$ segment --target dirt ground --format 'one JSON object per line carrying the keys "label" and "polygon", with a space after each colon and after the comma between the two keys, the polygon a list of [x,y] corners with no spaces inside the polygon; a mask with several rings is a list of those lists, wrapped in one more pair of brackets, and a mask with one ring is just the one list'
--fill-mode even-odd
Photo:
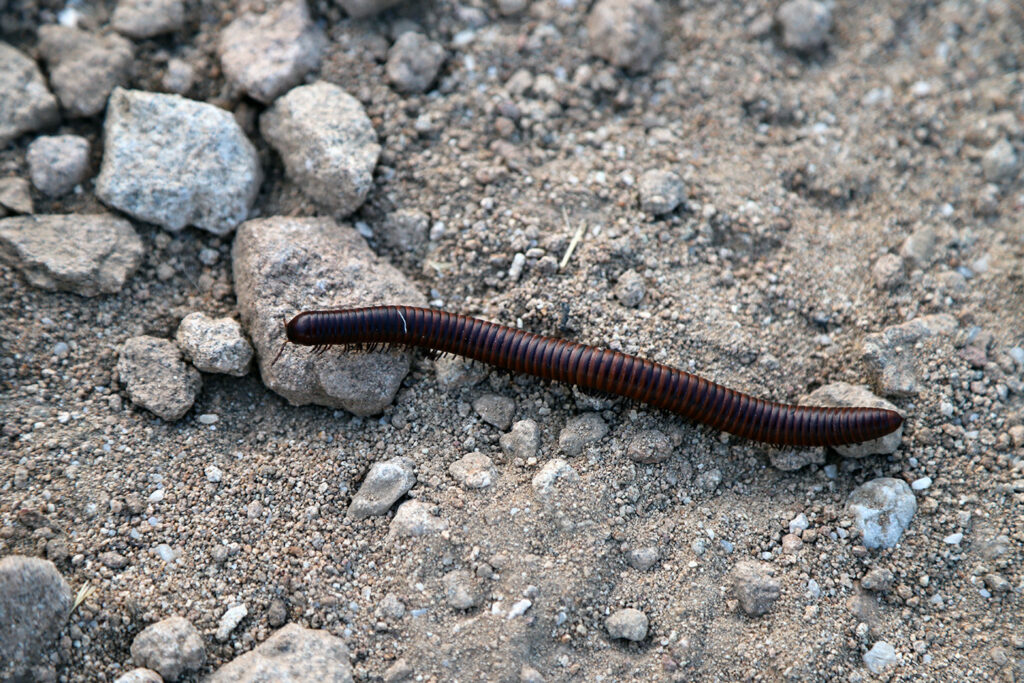
{"label": "dirt ground", "polygon": [[[67,544],[57,566],[71,585],[96,590],[73,614],[58,649],[60,681],[111,680],[131,667],[130,642],[146,625],[175,613],[186,617],[205,635],[208,673],[269,637],[271,603],[283,600],[289,621],[327,630],[347,640],[357,680],[377,680],[401,657],[419,680],[519,680],[525,664],[548,680],[873,680],[861,657],[877,640],[892,644],[900,661],[880,677],[892,680],[1019,680],[1024,674],[1024,448],[1011,430],[1024,422],[1024,397],[1002,385],[998,371],[1021,380],[1009,350],[1024,344],[1024,176],[986,179],[983,156],[1002,139],[1024,154],[1024,9],[1015,2],[835,2],[827,47],[807,56],[785,49],[769,21],[776,6],[757,2],[663,2],[665,51],[648,72],[631,74],[592,56],[585,38],[587,2],[537,0],[507,18],[486,1],[410,3],[358,22],[325,0],[310,5],[331,39],[317,74],[362,101],[383,145],[374,187],[362,209],[344,221],[376,227],[398,208],[419,210],[447,229],[420,251],[370,244],[446,309],[647,356],[764,397],[792,401],[829,382],[869,383],[861,346],[866,335],[923,315],[948,312],[960,325],[946,352],[924,359],[917,395],[890,398],[908,417],[897,453],[848,461],[829,451],[826,462],[786,473],[771,466],[768,447],[722,435],[622,400],[597,405],[610,433],[569,462],[581,478],[553,504],[538,503],[530,480],[559,450],[559,432],[591,404],[564,387],[491,373],[477,384],[442,385],[431,360],[418,356],[392,407],[370,419],[316,406],[294,407],[264,388],[258,376],[204,375],[201,395],[186,417],[170,424],[131,404],[113,373],[122,341],[139,333],[171,338],[185,314],[236,315],[228,238],[190,229],[174,235],[135,221],[147,250],[144,263],[119,294],[89,298],[34,289],[11,267],[0,268],[0,453],[0,554],[45,555],[45,540],[18,524],[19,510],[39,509]],[[140,42],[131,87],[156,90],[169,56],[185,58],[201,75],[188,96],[232,109],[257,146],[266,174],[254,215],[317,215],[254,126],[261,104],[231,94],[213,52],[217,34],[242,7],[189,0],[185,31]],[[450,527],[444,535],[396,540],[388,538],[389,516],[349,521],[344,512],[370,465],[398,454],[416,462],[414,497],[436,505]],[[845,502],[857,485],[882,476],[931,481],[899,545],[867,551],[850,532]],[[424,95],[399,95],[385,81],[384,62],[395,24],[411,20],[449,51],[437,87]],[[491,391],[515,400],[515,420],[536,419],[542,440],[535,462],[503,456],[495,429],[470,407]],[[766,561],[782,586],[781,596],[763,617],[746,617],[730,593],[731,572],[743,558]],[[649,170],[675,171],[687,185],[684,206],[659,217],[640,210],[637,182]],[[3,38],[31,54],[36,26],[60,7],[14,1]],[[475,450],[493,458],[498,478],[486,489],[465,491],[449,476],[449,464]],[[482,605],[464,612],[446,605],[442,577],[456,568],[481,576]],[[626,446],[643,429],[659,429],[673,440],[672,458],[650,466],[629,459]],[[604,620],[623,606],[643,611],[651,625],[642,643],[610,639]],[[54,201],[35,194],[36,213],[103,213],[88,181],[81,192]],[[88,137],[98,169],[103,116],[63,122],[60,130]],[[28,134],[0,152],[0,171],[25,177]],[[629,269],[641,275],[646,292],[637,307],[626,307],[613,293]],[[224,644],[213,638],[221,613],[241,601],[250,612]],[[900,252],[909,236],[929,227],[938,237],[923,260]],[[801,512],[810,522],[801,550],[784,553],[781,539]],[[873,267],[886,254],[900,255],[901,278],[880,286]],[[656,546],[661,559],[645,572],[629,566],[629,550]],[[877,567],[893,572],[892,589],[867,592],[859,581]],[[562,257],[580,225],[586,228],[565,269],[552,273],[542,256]],[[963,349],[980,334],[990,363],[972,364]],[[518,619],[491,612],[526,596],[533,604]],[[112,570],[96,559],[110,549],[127,557],[127,567]],[[521,69],[533,85],[514,95],[505,84]],[[78,8],[102,26],[112,4]],[[507,276],[515,253],[528,254],[521,279]],[[514,105],[522,114],[511,130],[495,122]],[[166,543],[180,556],[169,564],[152,551]],[[483,15],[474,40],[454,40]],[[1009,583],[1001,592],[984,581],[994,572]],[[397,619],[384,608],[396,598],[407,608]],[[221,255],[211,266],[198,259],[207,246]],[[1009,549],[993,557],[991,544],[1002,535]],[[217,484],[204,473],[211,463],[224,472]],[[545,73],[557,83],[553,92],[537,84]],[[18,467],[28,469],[27,483],[13,485]]]}

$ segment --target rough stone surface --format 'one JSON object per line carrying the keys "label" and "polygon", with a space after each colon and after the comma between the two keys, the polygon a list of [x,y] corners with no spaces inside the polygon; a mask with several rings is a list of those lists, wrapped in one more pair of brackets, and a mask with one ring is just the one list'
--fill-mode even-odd
{"label": "rough stone surface", "polygon": [[399,507],[390,525],[388,539],[407,537],[419,537],[436,534],[445,531],[448,527],[448,522],[436,515],[436,507],[418,500],[409,500]]}
{"label": "rough stone surface", "polygon": [[263,14],[246,13],[231,22],[221,33],[218,45],[218,52],[225,75],[253,98],[266,104],[300,83],[305,75],[319,65],[326,40],[323,30],[312,22],[305,0],[290,0]]}
{"label": "rough stone surface", "polygon": [[[837,382],[821,387],[799,401],[800,405],[809,405],[847,407],[857,406],[898,411],[897,406],[873,394],[867,387],[853,385],[843,382]],[[888,435],[869,441],[851,445],[834,447],[836,451],[845,457],[859,458],[875,454],[887,454],[895,452],[902,442],[903,424],[897,429]]]}
{"label": "rough stone surface", "polygon": [[7,43],[0,42],[0,146],[4,146],[22,134],[56,125],[60,119],[57,99],[49,90],[42,74],[34,61]]}
{"label": "rough stone surface", "polygon": [[767,453],[772,466],[781,471],[796,471],[809,464],[824,464],[826,459],[826,448],[781,448],[779,449],[772,449]]}
{"label": "rough stone surface", "polygon": [[175,681],[185,673],[200,669],[206,663],[206,653],[201,635],[189,621],[180,616],[171,616],[151,625],[137,635],[131,645],[132,659],[136,666],[154,670],[167,681]]}
{"label": "rough stone surface", "polygon": [[445,598],[449,606],[458,610],[468,610],[479,605],[483,597],[476,578],[468,570],[455,570],[446,574],[442,580],[445,593]]}
{"label": "rough stone surface", "polygon": [[282,320],[302,310],[340,307],[347,305],[402,304],[422,307],[427,301],[398,270],[376,256],[355,230],[325,218],[278,218],[252,220],[240,227],[233,246],[233,268],[235,288],[241,320],[257,352],[264,384],[296,405],[314,403],[348,410],[360,416],[378,413],[392,401],[409,367],[409,352],[310,354],[310,349],[288,344],[274,366],[270,366],[285,339]]}
{"label": "rough stone surface", "polygon": [[678,175],[670,171],[658,170],[651,170],[646,172],[640,177],[638,187],[641,209],[645,212],[657,215],[664,215],[672,212],[686,200],[686,189],[685,185]]}
{"label": "rough stone surface", "polygon": [[351,519],[360,520],[372,516],[384,515],[397,500],[407,493],[416,484],[416,478],[413,461],[403,457],[396,457],[386,461],[374,463],[371,467],[358,491],[353,498],[346,515]]}
{"label": "rough stone surface", "polygon": [[176,333],[176,341],[184,356],[188,360],[199,370],[203,372],[243,376],[248,373],[253,356],[253,348],[245,337],[240,324],[232,318],[223,318],[213,319],[200,312],[194,312],[187,315],[181,322]]}
{"label": "rough stone surface", "polygon": [[57,647],[56,640],[67,620],[71,607],[71,589],[51,561],[16,555],[10,555],[0,559],[0,680],[31,680],[33,668],[44,663],[50,652]]}
{"label": "rough stone surface", "polygon": [[382,676],[384,683],[398,683],[410,679],[415,672],[411,664],[404,658],[400,658],[385,670]]}
{"label": "rough stone surface", "polygon": [[4,209],[19,214],[30,214],[34,212],[34,207],[31,195],[29,182],[25,178],[13,177],[0,178],[0,217],[4,216]]}
{"label": "rough stone surface", "polygon": [[438,72],[446,57],[444,48],[421,33],[410,31],[401,35],[390,48],[386,65],[386,71],[389,82],[400,92],[415,93],[426,91],[436,79]]}
{"label": "rough stone surface", "polygon": [[169,340],[148,336],[140,336],[128,339],[122,348],[117,366],[118,375],[133,403],[145,408],[165,420],[172,421],[179,419],[191,408],[201,387],[200,373],[182,360],[180,351],[174,343]]}
{"label": "rough stone surface", "polygon": [[898,658],[892,645],[883,641],[879,641],[874,644],[870,650],[863,655],[863,660],[866,666],[873,674],[880,675],[887,669],[898,663]]}
{"label": "rough stone surface", "polygon": [[352,673],[348,649],[344,641],[324,630],[308,629],[295,624],[290,624],[277,631],[262,644],[221,667],[208,679],[208,683],[251,683],[277,681],[315,681],[319,683],[352,683]]}
{"label": "rough stone surface", "polygon": [[769,567],[762,563],[751,561],[742,561],[736,564],[733,574],[733,594],[745,614],[750,617],[758,617],[767,613],[781,594],[781,583],[771,576]]}
{"label": "rough stone surface", "polygon": [[649,546],[650,547],[639,548],[631,550],[627,555],[627,561],[630,566],[640,571],[648,571],[657,563],[660,558],[660,553],[657,547]]}
{"label": "rough stone surface", "polygon": [[614,289],[614,294],[621,304],[628,308],[634,308],[640,304],[646,292],[646,286],[644,278],[640,274],[633,270],[627,270],[620,275]]}
{"label": "rough stone surface", "polygon": [[515,422],[508,433],[502,435],[499,439],[499,446],[505,454],[512,458],[520,458],[525,460],[536,456],[540,447],[540,431],[536,422],[532,418]]}
{"label": "rough stone surface", "polygon": [[262,181],[262,171],[255,149],[230,113],[212,105],[172,95],[119,89],[112,94],[104,127],[104,154],[100,173],[96,181],[96,193],[102,201],[139,219],[176,231],[190,225],[221,235],[228,234],[247,217]]}
{"label": "rough stone surface", "polygon": [[260,118],[260,128],[263,135],[283,160],[288,178],[306,194],[327,208],[342,215],[352,213],[363,203],[373,184],[373,173],[381,151],[375,131],[361,103],[339,87],[325,82],[319,82],[295,88],[279,99]]}
{"label": "rough stone surface", "polygon": [[136,668],[115,679],[114,683],[163,683],[163,678],[156,672],[150,669],[144,668]]}
{"label": "rough stone surface", "polygon": [[825,4],[812,0],[789,0],[780,5],[776,13],[776,19],[779,25],[782,43],[785,48],[801,52],[811,52],[825,46],[832,26],[832,13]]}
{"label": "rough stone surface", "polygon": [[926,269],[934,262],[939,241],[939,234],[933,226],[925,225],[914,230],[904,241],[900,247],[900,254],[908,263],[912,267]]}
{"label": "rough stone surface", "polygon": [[1005,138],[995,143],[982,157],[982,168],[986,180],[995,183],[1003,183],[1012,181],[1017,175],[1021,165],[1020,158],[1012,144]]}
{"label": "rough stone surface", "polygon": [[32,286],[52,291],[69,291],[83,296],[116,293],[136,270],[143,259],[143,244],[128,221],[108,215],[72,215],[25,216],[0,219],[0,258],[19,270]]}
{"label": "rough stone surface", "polygon": [[606,629],[610,637],[614,639],[624,639],[638,642],[646,639],[649,623],[648,617],[641,611],[631,608],[617,610],[608,617],[605,623]]}
{"label": "rough stone surface", "polygon": [[851,493],[847,503],[847,510],[854,518],[856,528],[860,530],[863,536],[863,545],[870,549],[894,547],[910,523],[917,509],[917,501],[909,485],[903,479],[887,478],[879,478],[862,484]]}
{"label": "rough stone surface", "polygon": [[144,39],[181,30],[185,23],[185,9],[183,0],[119,0],[111,19],[111,26],[120,33],[134,39]]}
{"label": "rough stone surface", "polygon": [[87,178],[89,167],[89,141],[82,137],[73,135],[59,135],[38,137],[29,145],[26,156],[33,185],[41,192],[51,197],[57,197],[68,193]]}
{"label": "rough stone surface", "polygon": [[875,286],[882,290],[892,290],[901,285],[905,280],[905,273],[902,259],[895,254],[885,254],[878,258],[872,267],[872,276]]}
{"label": "rough stone surface", "polygon": [[490,458],[482,453],[476,452],[467,455],[452,463],[449,467],[449,473],[464,489],[477,489],[489,487],[496,476],[496,471]]}
{"label": "rough stone surface", "polygon": [[616,66],[635,72],[643,72],[649,70],[662,51],[662,37],[663,13],[658,3],[653,0],[599,0],[589,14],[586,25],[589,36],[590,52]]}
{"label": "rough stone surface", "polygon": [[231,634],[248,614],[248,610],[246,604],[236,604],[227,609],[220,618],[215,636],[216,640],[220,642],[225,642],[229,639]]}
{"label": "rough stone surface", "polygon": [[511,426],[515,408],[515,402],[507,397],[495,394],[486,394],[477,398],[473,403],[473,407],[483,420],[501,430],[508,430]]}
{"label": "rough stone surface", "polygon": [[916,318],[910,321],[888,327],[880,332],[867,335],[863,340],[862,357],[874,381],[883,395],[900,396],[911,396],[919,393],[918,378],[919,371],[917,359],[921,354],[915,347],[918,342],[936,338],[948,338],[958,327],[957,319],[948,314],[934,314]]}
{"label": "rough stone surface", "polygon": [[536,494],[541,497],[548,497],[564,484],[574,484],[580,481],[579,475],[565,459],[554,459],[547,462],[533,478],[531,484]]}
{"label": "rough stone surface", "polygon": [[586,413],[570,419],[560,433],[559,438],[559,446],[562,452],[571,456],[579,455],[589,446],[601,440],[608,433],[609,428],[602,418],[596,413]]}
{"label": "rough stone surface", "polygon": [[869,571],[863,578],[861,582],[862,587],[867,590],[880,593],[888,592],[892,587],[894,580],[894,575],[890,570],[883,568],[876,568]]}
{"label": "rough stone surface", "polygon": [[426,245],[430,223],[430,216],[420,210],[400,209],[389,214],[381,226],[379,232],[375,232],[383,244],[406,253],[414,252]]}
{"label": "rough stone surface", "polygon": [[638,432],[630,438],[626,447],[626,453],[633,461],[643,464],[655,464],[667,461],[673,455],[673,448],[670,438],[660,430],[654,429],[649,429]]}
{"label": "rough stone surface", "polygon": [[39,28],[39,51],[48,64],[49,78],[62,106],[70,116],[79,117],[93,116],[104,110],[108,97],[117,86],[127,82],[134,57],[134,51],[131,42],[115,34],[95,35],[76,28],[50,24]]}
{"label": "rough stone surface", "polygon": [[337,0],[339,5],[353,18],[363,18],[380,12],[400,2],[400,0]]}

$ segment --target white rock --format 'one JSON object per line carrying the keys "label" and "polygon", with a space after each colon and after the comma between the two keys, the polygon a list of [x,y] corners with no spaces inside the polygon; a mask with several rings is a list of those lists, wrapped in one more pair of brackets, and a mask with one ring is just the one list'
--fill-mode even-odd
{"label": "white rock", "polygon": [[856,526],[863,533],[863,544],[869,548],[888,548],[896,545],[903,533],[909,525],[916,511],[917,505],[916,499],[907,483],[901,479],[889,478],[880,478],[865,483],[853,491],[848,499],[847,508],[848,512],[853,515]]}

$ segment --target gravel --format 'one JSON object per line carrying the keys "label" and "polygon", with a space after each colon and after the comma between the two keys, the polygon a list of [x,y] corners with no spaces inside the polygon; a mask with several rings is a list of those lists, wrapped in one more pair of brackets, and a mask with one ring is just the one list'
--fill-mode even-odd
{"label": "gravel", "polygon": [[87,178],[89,170],[89,142],[83,137],[71,135],[41,136],[29,145],[26,158],[33,184],[40,192],[51,197],[58,197],[68,193]]}
{"label": "gravel", "polygon": [[514,423],[508,433],[502,435],[499,439],[499,444],[503,452],[512,459],[526,460],[536,457],[540,448],[540,432],[538,424],[533,419],[526,419]]}
{"label": "gravel", "polygon": [[466,570],[454,570],[444,575],[442,579],[447,604],[454,610],[468,610],[480,605],[483,598],[478,581],[472,573]]}
{"label": "gravel", "polygon": [[586,413],[570,419],[559,435],[558,442],[560,450],[567,455],[572,456],[580,455],[588,447],[598,442],[608,434],[609,428],[602,418],[597,413]]}
{"label": "gravel", "polygon": [[449,466],[449,472],[454,480],[465,489],[480,489],[490,486],[498,474],[489,457],[479,452],[475,452],[466,455]]}
{"label": "gravel", "polygon": [[351,519],[361,520],[371,516],[377,516],[385,514],[397,500],[406,494],[416,484],[415,466],[412,459],[397,457],[386,461],[376,463],[371,467],[359,489],[353,498],[346,515]]}
{"label": "gravel", "polygon": [[175,681],[183,675],[196,670],[203,666],[206,660],[206,653],[201,635],[188,620],[180,616],[172,616],[150,625],[137,635],[131,645],[132,661],[138,666],[154,670],[167,681]]}
{"label": "gravel", "polygon": [[662,170],[650,170],[641,175],[638,185],[641,209],[645,212],[659,216],[673,212],[686,200],[686,187],[681,178],[674,172]]}
{"label": "gravel", "polygon": [[751,561],[741,561],[734,567],[732,575],[732,592],[742,610],[748,617],[760,617],[768,613],[780,596],[782,587],[779,581],[772,576],[772,571],[769,567],[762,563]]}
{"label": "gravel", "polygon": [[615,66],[635,72],[647,72],[660,56],[663,49],[662,39],[663,13],[658,3],[653,0],[599,0],[592,8],[586,22],[589,39],[589,48],[593,54],[606,60]]}
{"label": "gravel", "polygon": [[476,399],[473,403],[473,408],[484,421],[503,431],[507,430],[511,427],[515,409],[515,401],[506,397],[494,394],[486,394]]}
{"label": "gravel", "polygon": [[554,459],[547,462],[533,478],[531,483],[536,494],[542,498],[550,496],[558,489],[563,488],[567,485],[571,487],[577,484],[580,480],[578,473],[564,459]]}
{"label": "gravel", "polygon": [[437,534],[445,531],[448,527],[448,522],[438,516],[436,507],[418,500],[409,500],[399,507],[390,525],[389,539],[393,539],[405,537],[419,537]]}
{"label": "gravel", "polygon": [[386,66],[387,79],[398,91],[406,93],[416,93],[425,92],[433,84],[446,57],[446,52],[442,45],[415,31],[409,31],[401,35],[389,49]]}
{"label": "gravel", "polygon": [[801,52],[811,52],[826,45],[833,20],[829,7],[824,3],[813,0],[788,0],[779,6],[776,12],[776,19],[780,28],[782,43],[785,48]]}

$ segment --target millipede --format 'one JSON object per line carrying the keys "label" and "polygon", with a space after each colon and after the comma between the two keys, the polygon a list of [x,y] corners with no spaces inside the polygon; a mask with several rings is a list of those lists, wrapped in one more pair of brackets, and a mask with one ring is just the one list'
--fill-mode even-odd
{"label": "millipede", "polygon": [[433,353],[457,355],[509,371],[576,386],[584,390],[623,396],[728,433],[767,444],[804,447],[849,445],[879,438],[897,430],[904,420],[898,412],[881,408],[798,406],[757,398],[721,385],[694,374],[633,355],[558,338],[549,337],[460,314],[420,307],[387,305],[345,309],[302,311],[286,323],[286,342],[323,349],[336,345],[361,348],[410,347],[425,349]]}

